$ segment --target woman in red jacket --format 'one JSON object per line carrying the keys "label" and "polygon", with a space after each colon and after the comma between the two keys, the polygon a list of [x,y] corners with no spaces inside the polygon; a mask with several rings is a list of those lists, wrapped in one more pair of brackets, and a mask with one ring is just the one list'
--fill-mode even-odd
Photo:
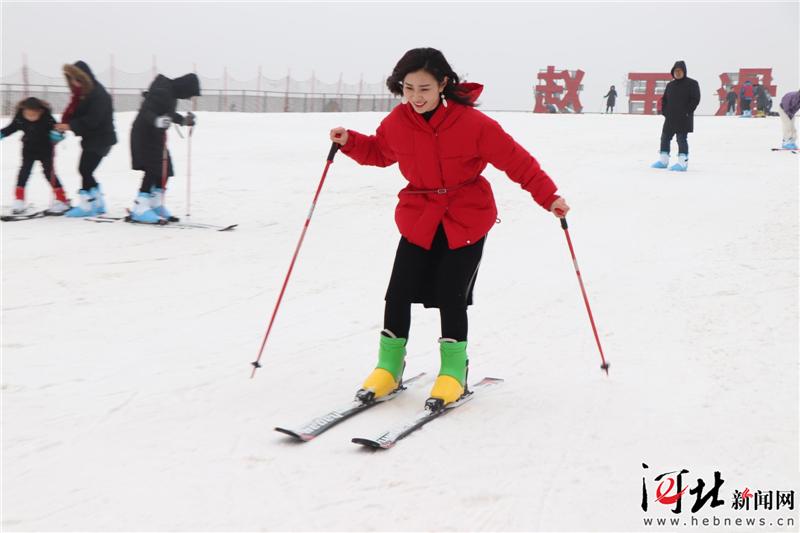
{"label": "woman in red jacket", "polygon": [[362,165],[388,166],[396,162],[409,184],[400,191],[395,217],[401,236],[386,297],[385,315],[377,366],[364,382],[357,395],[364,400],[388,395],[400,385],[404,365],[412,302],[440,309],[442,336],[439,340],[441,361],[440,371],[430,395],[429,405],[439,408],[460,398],[464,393],[467,374],[467,306],[472,304],[472,294],[486,236],[497,219],[497,210],[490,183],[480,174],[489,163],[503,171],[529,193],[539,205],[559,216],[564,216],[570,208],[556,193],[556,186],[534,158],[500,127],[498,123],[475,109],[475,101],[482,90],[482,85],[461,82],[440,51],[430,48],[419,48],[408,51],[397,64],[387,82],[390,92],[403,96],[403,102],[382,121],[375,134],[370,136],[342,128],[330,130],[331,140],[341,145],[341,151]]}

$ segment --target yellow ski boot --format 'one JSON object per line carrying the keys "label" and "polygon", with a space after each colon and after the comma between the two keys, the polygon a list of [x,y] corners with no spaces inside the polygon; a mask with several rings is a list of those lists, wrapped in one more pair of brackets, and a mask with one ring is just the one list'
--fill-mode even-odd
{"label": "yellow ski boot", "polygon": [[441,362],[440,371],[431,391],[429,399],[426,403],[427,407],[433,410],[440,409],[464,396],[467,372],[467,362],[466,341],[458,342],[452,339],[440,339],[440,352]]}
{"label": "yellow ski boot", "polygon": [[377,367],[369,374],[356,394],[357,398],[365,402],[371,402],[389,394],[397,389],[400,385],[403,370],[407,339],[396,337],[390,330],[383,330],[381,334]]}

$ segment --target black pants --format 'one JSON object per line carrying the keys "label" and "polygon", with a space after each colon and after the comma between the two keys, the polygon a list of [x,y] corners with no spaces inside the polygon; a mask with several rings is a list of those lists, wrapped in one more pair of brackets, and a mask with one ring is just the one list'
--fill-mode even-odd
{"label": "black pants", "polygon": [[728,102],[727,112],[730,112],[728,113],[735,111],[735,101],[731,102]]}
{"label": "black pants", "polygon": [[606,113],[613,113],[614,106],[612,105],[607,105],[606,109]]}
{"label": "black pants", "polygon": [[30,176],[35,161],[41,161],[45,177],[51,184],[53,189],[63,187],[55,174],[53,167],[53,160],[52,156],[40,156],[23,154],[23,162],[18,175],[17,186],[24,188]]}
{"label": "black pants", "polygon": [[752,101],[751,99],[743,98],[741,101],[741,110],[743,114],[746,111],[751,109]]}
{"label": "black pants", "polygon": [[143,177],[140,192],[151,192],[153,187],[162,188],[166,188],[166,184],[169,177],[173,176],[173,168],[170,154],[167,152],[167,171],[166,178],[163,174],[163,163],[160,164],[157,169],[154,165],[152,168],[148,167]]}
{"label": "black pants", "polygon": [[444,229],[440,224],[429,251],[410,243],[406,238],[401,238],[396,254],[392,273],[386,296],[384,327],[399,337],[408,338],[410,327],[410,308],[412,303],[421,303],[426,307],[435,307],[440,309],[442,336],[464,342],[467,338],[468,323],[467,316],[467,307],[472,304],[472,294],[486,237],[473,244],[453,250],[449,249]]}
{"label": "black pants", "polygon": [[79,172],[82,178],[82,189],[87,191],[98,186],[98,183],[94,177],[94,173],[101,161],[110,152],[110,147],[109,147],[101,151],[92,151],[84,150],[81,155],[79,163]]}
{"label": "black pants", "polygon": [[[384,328],[390,331],[400,338],[408,339],[410,331],[411,311],[411,302],[394,300],[387,300],[385,305],[384,322]],[[467,306],[440,307],[441,336],[459,341],[466,341],[468,332]]]}
{"label": "black pants", "polygon": [[688,142],[688,133],[684,132],[679,132],[677,133],[668,128],[666,124],[665,124],[662,130],[661,141],[661,146],[660,148],[661,152],[670,152],[671,137],[676,136],[677,140],[679,153],[685,154],[688,156],[689,151]]}

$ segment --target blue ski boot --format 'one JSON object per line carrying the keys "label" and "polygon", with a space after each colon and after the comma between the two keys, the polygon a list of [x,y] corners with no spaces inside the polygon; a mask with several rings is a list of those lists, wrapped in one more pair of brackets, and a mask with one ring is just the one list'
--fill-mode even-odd
{"label": "blue ski boot", "polygon": [[95,187],[89,190],[91,196],[95,199],[94,204],[94,215],[98,215],[106,213],[106,207],[103,194],[99,184]]}
{"label": "blue ski boot", "polygon": [[798,148],[796,142],[792,139],[788,139],[790,140],[784,140],[782,144],[782,149],[791,150],[797,150]]}
{"label": "blue ski boot", "polygon": [[663,169],[668,168],[669,158],[669,152],[660,152],[659,160],[652,164],[650,168]]}
{"label": "blue ski boot", "polygon": [[130,212],[130,218],[135,222],[151,224],[162,224],[166,221],[159,216],[151,206],[152,196],[150,193],[140,192],[139,193],[134,203],[134,207]]}
{"label": "blue ski boot", "polygon": [[83,189],[79,190],[78,205],[68,210],[65,214],[66,217],[87,217],[95,215],[95,199],[90,192]]}
{"label": "blue ski boot", "polygon": [[159,217],[171,222],[176,222],[180,219],[172,216],[171,212],[164,206],[164,199],[165,189],[154,187],[150,190],[152,194],[151,207]]}
{"label": "blue ski boot", "polygon": [[687,154],[678,154],[678,162],[671,167],[670,168],[671,171],[687,171],[688,167],[688,158]]}

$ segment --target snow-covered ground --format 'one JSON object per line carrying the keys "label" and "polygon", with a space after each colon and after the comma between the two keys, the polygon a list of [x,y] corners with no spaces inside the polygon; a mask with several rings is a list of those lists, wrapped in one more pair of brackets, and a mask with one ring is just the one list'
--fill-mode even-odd
{"label": "snow-covered ground", "polygon": [[[249,380],[251,367],[324,165],[328,128],[341,125],[371,133],[383,115],[367,114],[201,114],[193,142],[192,218],[197,221],[240,224],[233,233],[170,229],[53,218],[2,224],[2,527],[11,530],[642,530],[642,517],[672,515],[658,503],[645,514],[640,507],[643,474],[654,500],[655,474],[687,468],[687,485],[722,472],[724,507],[701,509],[695,516],[796,516],[796,511],[746,513],[730,510],[732,490],[798,490],[798,155],[769,151],[781,141],[778,119],[696,118],[689,173],[648,169],[657,155],[661,118],[630,116],[563,116],[499,113],[492,115],[541,161],[571,205],[570,229],[611,370],[604,376],[561,226],[500,172],[487,168],[503,219],[489,235],[470,313],[471,377],[502,376],[506,384],[416,433],[388,452],[370,452],[348,442],[352,436],[369,436],[419,410],[431,381],[300,446],[271,430],[276,425],[292,425],[348,399],[374,364],[385,290],[398,237],[392,217],[397,191],[404,183],[397,170],[360,167],[340,153],[331,169],[257,377]],[[128,135],[133,114],[116,116],[120,141],[98,171],[113,215],[131,205],[140,176],[129,169]],[[434,310],[414,309],[407,373],[438,370],[438,316]],[[166,200],[178,215],[184,212],[186,141],[169,133],[177,174]],[[19,136],[2,141],[2,205],[9,206],[20,153]],[[58,147],[57,168],[71,194],[78,188],[78,141],[72,137]],[[38,166],[29,186],[29,199],[46,206],[49,192]]]}

